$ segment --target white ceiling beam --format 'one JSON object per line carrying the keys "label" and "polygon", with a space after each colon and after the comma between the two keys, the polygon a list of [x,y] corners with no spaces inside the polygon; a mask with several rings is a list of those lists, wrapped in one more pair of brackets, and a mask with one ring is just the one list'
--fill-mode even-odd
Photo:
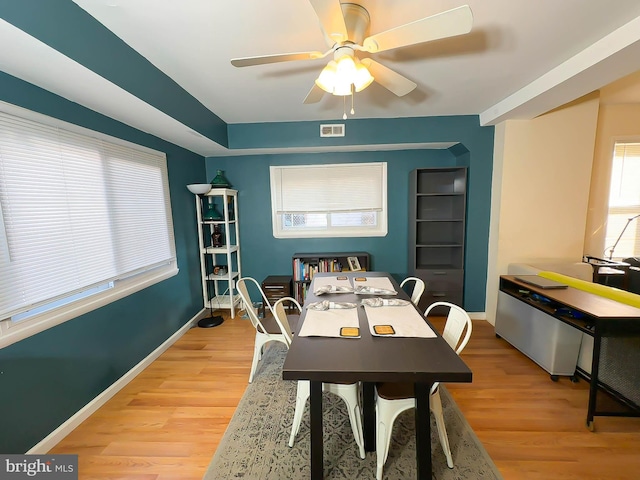
{"label": "white ceiling beam", "polygon": [[640,69],[640,18],[639,16],[598,41],[558,66],[480,114],[480,124],[484,126],[497,124],[508,119],[531,119],[592,92],[620,78]]}
{"label": "white ceiling beam", "polygon": [[166,140],[203,156],[221,154],[226,148],[200,134],[83,66],[0,18],[0,45],[11,45],[11,48],[0,48],[0,70],[69,100],[142,131]]}

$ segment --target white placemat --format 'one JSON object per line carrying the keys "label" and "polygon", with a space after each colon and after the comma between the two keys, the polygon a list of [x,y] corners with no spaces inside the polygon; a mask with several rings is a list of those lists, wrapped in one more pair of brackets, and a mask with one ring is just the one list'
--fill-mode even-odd
{"label": "white placemat", "polygon": [[[435,338],[436,334],[429,326],[413,305],[399,306],[393,306],[371,307],[364,305],[370,331],[373,336]],[[375,332],[374,325],[390,325],[396,333],[386,335],[382,335]]]}
{"label": "white placemat", "polygon": [[347,327],[359,328],[358,313],[357,307],[352,309],[307,310],[303,324],[297,336],[305,337],[312,336],[348,338],[360,338],[360,334],[356,337],[342,337],[340,328]]}
{"label": "white placemat", "polygon": [[388,291],[391,294],[397,294],[397,292],[393,286],[389,278],[385,277],[361,276],[356,276],[353,281],[353,285],[356,293],[373,294],[385,294],[384,291]]}
{"label": "white placemat", "polygon": [[319,277],[315,276],[312,281],[310,290],[316,295],[327,293],[353,293],[353,287],[349,279],[345,276],[327,276]]}

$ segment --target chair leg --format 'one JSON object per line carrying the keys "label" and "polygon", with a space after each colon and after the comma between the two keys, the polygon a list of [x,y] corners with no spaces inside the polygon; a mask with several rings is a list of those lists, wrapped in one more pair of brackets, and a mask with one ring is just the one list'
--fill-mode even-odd
{"label": "chair leg", "polygon": [[383,472],[383,468],[387,458],[391,436],[394,418],[393,417],[393,412],[389,404],[388,406],[384,400],[377,399],[376,406],[376,455],[377,459],[376,472],[376,480],[382,480]]}
{"label": "chair leg", "polygon": [[435,418],[440,442],[446,457],[448,467],[453,469],[454,465],[453,462],[444,420],[441,398],[439,394],[439,390],[435,389],[435,393],[431,394],[430,402],[430,406]]}
{"label": "chair leg", "polygon": [[[359,393],[357,384],[348,386],[329,384],[323,384],[323,391],[327,391],[338,395],[345,403],[348,412],[350,423],[356,444],[358,445],[360,457],[364,459],[365,457],[362,422],[362,415],[358,400]],[[310,395],[310,385],[308,381],[299,381],[297,388],[295,410],[289,442],[289,446],[292,447],[298,434],[307,400]]]}
{"label": "chair leg", "polygon": [[252,364],[249,379],[249,383],[252,383],[259,362],[262,356],[262,350],[266,342],[264,338],[260,334],[256,334],[255,342],[254,347],[254,352]]}
{"label": "chair leg", "polygon": [[306,402],[310,394],[310,385],[309,381],[302,380],[298,381],[297,388],[295,409],[293,422],[289,442],[289,447],[293,447],[295,438],[299,431]]}
{"label": "chair leg", "polygon": [[383,468],[388,456],[392,432],[394,423],[398,416],[405,411],[410,409],[415,408],[415,399],[413,398],[398,400],[386,400],[376,395],[376,453],[377,457],[376,480],[382,480]]}
{"label": "chair leg", "polygon": [[365,454],[363,433],[362,418],[362,413],[360,408],[357,404],[352,406],[349,410],[350,414],[350,419],[353,432],[356,443],[358,445],[360,457],[361,459],[365,459]]}
{"label": "chair leg", "polygon": [[357,384],[348,386],[338,385],[338,389],[335,389],[336,385],[329,384],[328,390],[336,394],[342,398],[346,405],[353,434],[359,449],[360,458],[364,459],[365,455],[362,422],[362,414],[358,399],[359,393]]}

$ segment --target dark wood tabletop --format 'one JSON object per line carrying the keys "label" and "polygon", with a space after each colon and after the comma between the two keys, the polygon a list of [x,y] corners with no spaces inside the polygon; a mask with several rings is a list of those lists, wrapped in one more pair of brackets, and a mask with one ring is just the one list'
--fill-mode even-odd
{"label": "dark wood tabletop", "polygon": [[[640,332],[640,308],[625,304],[613,299],[571,287],[560,289],[542,289],[518,279],[519,275],[500,275],[500,291],[512,296],[556,318],[581,330],[590,335],[595,334],[592,329],[587,328],[587,325],[592,325],[602,332],[624,328],[629,332]],[[581,319],[570,318],[559,314],[558,307],[567,307],[584,315]],[[532,294],[542,297],[545,301],[536,301]]]}
{"label": "dark wood tabletop", "polygon": [[[377,337],[371,335],[364,309],[358,306],[361,339],[318,337],[294,337],[283,367],[283,379],[288,380],[314,380],[328,382],[417,382],[432,383],[436,381],[445,382],[471,382],[473,373],[434,328],[430,325],[437,335],[435,338],[421,338]],[[372,297],[376,295],[359,295],[346,293],[316,296],[310,291],[305,300],[305,304],[328,299],[335,301],[360,303],[361,298]],[[366,272],[344,273],[322,273],[317,276],[328,276],[345,275],[349,277],[360,276],[387,276],[399,293],[397,297],[409,300],[409,296],[401,290],[398,284],[389,274],[381,272]],[[303,311],[298,329],[303,324],[306,311]]]}

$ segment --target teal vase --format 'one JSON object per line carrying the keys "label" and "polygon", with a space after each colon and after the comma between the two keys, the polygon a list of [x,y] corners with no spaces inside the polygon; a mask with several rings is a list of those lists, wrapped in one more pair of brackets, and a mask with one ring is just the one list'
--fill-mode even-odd
{"label": "teal vase", "polygon": [[205,210],[203,214],[203,220],[221,220],[223,217],[221,213],[217,209],[216,205],[213,201],[214,198],[208,197],[208,202],[206,206]]}
{"label": "teal vase", "polygon": [[215,188],[229,188],[232,186],[226,178],[223,170],[217,170],[217,174],[211,182],[212,187]]}

